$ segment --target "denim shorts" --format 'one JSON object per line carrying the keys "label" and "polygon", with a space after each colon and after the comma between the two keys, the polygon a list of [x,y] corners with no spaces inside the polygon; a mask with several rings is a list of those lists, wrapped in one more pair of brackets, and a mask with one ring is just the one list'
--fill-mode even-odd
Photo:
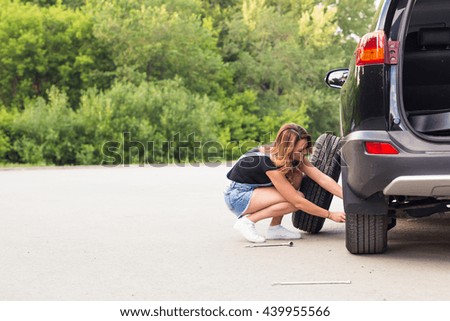
{"label": "denim shorts", "polygon": [[224,192],[224,198],[225,202],[230,210],[239,218],[244,215],[242,214],[248,209],[250,202],[251,197],[255,188],[259,187],[268,186],[272,186],[272,184],[262,184],[264,185],[256,184],[250,184],[240,183],[232,181],[230,185]]}

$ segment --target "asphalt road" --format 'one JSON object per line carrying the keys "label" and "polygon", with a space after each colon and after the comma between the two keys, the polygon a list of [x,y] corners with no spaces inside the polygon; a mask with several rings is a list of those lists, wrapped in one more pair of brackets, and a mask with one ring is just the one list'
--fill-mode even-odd
{"label": "asphalt road", "polygon": [[[0,170],[0,258],[0,300],[216,300],[290,300],[450,300],[450,218],[442,216],[419,220],[400,220],[396,228],[389,233],[389,251],[382,255],[357,256],[349,254],[345,248],[344,226],[327,220],[321,233],[315,235],[303,234],[303,238],[294,242],[294,247],[246,248],[247,242],[232,229],[235,220],[224,204],[222,192],[227,182],[225,175],[230,166],[223,164],[217,167],[203,165],[199,167],[187,166],[108,168],[100,167]],[[271,285],[278,282],[348,281],[352,284],[324,285]],[[269,222],[261,222],[256,226],[262,234]],[[343,208],[340,200],[333,200],[332,209]],[[290,217],[285,217],[284,224],[291,226]]]}

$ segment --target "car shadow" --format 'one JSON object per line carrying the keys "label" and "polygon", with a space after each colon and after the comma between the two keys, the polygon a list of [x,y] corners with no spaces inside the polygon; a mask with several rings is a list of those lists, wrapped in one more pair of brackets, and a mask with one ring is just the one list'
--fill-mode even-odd
{"label": "car shadow", "polygon": [[383,255],[390,258],[414,260],[424,261],[424,259],[436,262],[443,262],[450,263],[450,216],[439,216],[415,219],[397,219],[397,226],[388,232],[388,249]]}

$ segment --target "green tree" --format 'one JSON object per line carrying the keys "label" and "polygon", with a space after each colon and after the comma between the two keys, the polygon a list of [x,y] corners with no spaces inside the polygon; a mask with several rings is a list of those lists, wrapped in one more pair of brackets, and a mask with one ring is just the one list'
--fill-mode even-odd
{"label": "green tree", "polygon": [[[305,11],[309,11],[317,5],[336,9],[336,13],[332,19],[338,28],[336,31],[340,38],[339,48],[347,53],[347,57],[350,57],[355,48],[356,43],[356,39],[366,33],[375,13],[375,6],[373,0],[363,0],[359,1],[347,0],[304,0],[300,1],[296,0],[268,0],[269,3],[277,8],[280,12],[293,14],[300,17]],[[346,64],[349,63],[350,58],[346,58]]]}
{"label": "green tree", "polygon": [[55,85],[67,92],[71,105],[76,105],[82,90],[94,85],[100,88],[109,87],[110,78],[106,72],[114,68],[106,50],[93,36],[93,18],[80,10],[75,11],[60,5],[45,7],[40,7],[33,4],[7,0],[0,0],[0,100],[6,106],[14,105],[22,107],[25,99],[44,95],[51,86]]}
{"label": "green tree", "polygon": [[[345,58],[346,52],[341,51],[337,45],[343,41],[337,30],[336,16],[337,12],[335,7],[311,2],[295,11],[284,10],[282,6],[262,0],[244,0],[240,11],[234,15],[228,26],[229,31],[224,40],[224,59],[229,62],[234,74],[235,86],[239,92],[251,90],[257,93],[256,105],[260,108],[253,111],[261,120],[265,117],[277,118],[291,110],[302,110],[303,119],[298,120],[315,134],[325,131],[337,131],[337,106],[331,97],[337,98],[334,92],[327,91],[323,83],[323,76],[334,64],[341,65]],[[259,132],[263,136],[263,127]],[[320,96],[322,103],[317,102]]]}
{"label": "green tree", "polygon": [[159,0],[116,0],[112,1],[98,1],[91,3],[90,7],[96,18],[95,34],[97,38],[107,43],[112,53],[117,70],[118,79],[128,80],[137,84],[144,80],[151,81],[169,79],[182,78],[187,88],[195,92],[213,95],[219,95],[221,91],[220,81],[228,82],[230,78],[222,61],[217,45],[217,39],[210,20],[201,18],[201,3],[197,1],[177,1],[173,0],[168,2]]}
{"label": "green tree", "polygon": [[78,8],[82,7],[85,3],[85,0],[20,0],[21,2],[34,4],[45,7],[53,6],[59,4],[63,4],[71,8]]}
{"label": "green tree", "polygon": [[286,122],[296,122],[303,125],[316,137],[324,131],[338,131],[338,93],[323,85],[324,74],[334,67],[345,67],[355,47],[357,36],[365,33],[374,9],[372,1],[328,0],[68,0],[0,0],[0,162],[43,164],[98,164],[105,160],[103,146],[108,142],[122,143],[121,161],[140,162],[142,156],[135,147],[130,154],[124,153],[126,139],[142,142],[153,142],[154,152],[145,156],[151,162],[184,161],[207,157],[207,151],[198,149],[198,142],[203,142],[215,149],[225,148],[227,158],[235,158],[252,146],[273,140],[280,125]]}

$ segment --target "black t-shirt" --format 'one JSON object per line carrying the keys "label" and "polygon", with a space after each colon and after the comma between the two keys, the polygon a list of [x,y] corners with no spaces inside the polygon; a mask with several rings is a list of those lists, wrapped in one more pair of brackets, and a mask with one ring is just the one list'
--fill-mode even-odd
{"label": "black t-shirt", "polygon": [[227,174],[227,178],[234,181],[239,183],[256,184],[267,184],[271,183],[270,179],[265,173],[270,170],[274,170],[278,169],[268,155],[259,152],[259,148],[254,148],[243,155],[237,162],[233,167]]}

